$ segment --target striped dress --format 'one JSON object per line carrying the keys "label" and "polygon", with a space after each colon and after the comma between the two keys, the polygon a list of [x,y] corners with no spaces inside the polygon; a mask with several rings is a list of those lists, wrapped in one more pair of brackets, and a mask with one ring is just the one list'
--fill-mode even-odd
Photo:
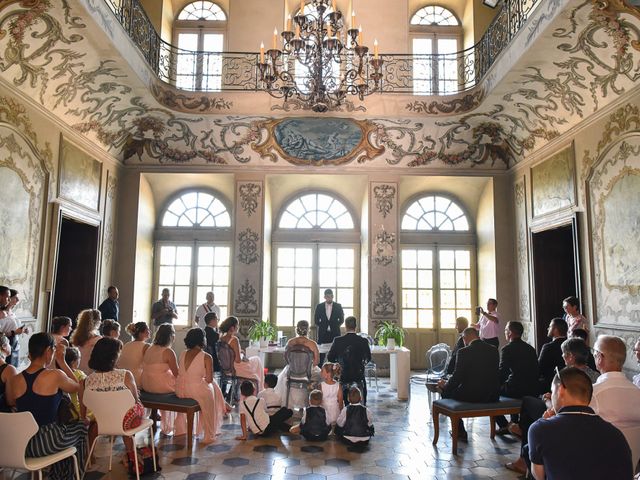
{"label": "striped dress", "polygon": [[[46,369],[42,369],[31,374],[25,371],[22,372],[27,386],[25,393],[20,397],[16,399],[16,406],[18,411],[28,411],[32,413],[39,426],[39,430],[31,439],[27,446],[26,457],[39,457],[56,453],[70,447],[75,447],[81,478],[84,473],[88,427],[81,421],[75,421],[65,424],[58,424],[56,420],[57,411],[63,394],[60,390],[53,395],[39,395],[33,391],[33,385],[38,375]],[[69,457],[54,464],[49,471],[49,479],[54,480],[67,480],[75,478],[73,459]]]}

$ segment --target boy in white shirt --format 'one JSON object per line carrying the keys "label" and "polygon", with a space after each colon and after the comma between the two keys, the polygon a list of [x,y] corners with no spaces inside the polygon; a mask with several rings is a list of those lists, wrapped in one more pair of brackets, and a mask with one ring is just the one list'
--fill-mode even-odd
{"label": "boy in white shirt", "polygon": [[335,434],[339,438],[345,443],[349,445],[366,445],[374,434],[373,419],[371,411],[361,404],[361,394],[359,389],[355,386],[350,388],[348,395],[349,404],[344,407],[339,416],[336,423]]}
{"label": "boy in white shirt", "polygon": [[240,391],[244,399],[240,403],[239,409],[242,432],[241,436],[236,437],[237,440],[244,441],[248,439],[248,432],[250,431],[256,436],[268,436],[272,433],[280,429],[285,420],[280,410],[270,417],[267,411],[267,405],[264,398],[258,398],[254,395],[255,391],[253,383],[249,381],[243,381],[240,387]]}
{"label": "boy in white shirt", "polygon": [[274,390],[278,381],[278,377],[274,374],[267,374],[264,380],[265,388],[257,394],[257,399],[264,399],[264,404],[272,422],[275,423],[274,427],[284,432],[289,431],[290,426],[285,422],[294,415],[292,410],[284,407],[282,407],[282,399],[280,394]]}

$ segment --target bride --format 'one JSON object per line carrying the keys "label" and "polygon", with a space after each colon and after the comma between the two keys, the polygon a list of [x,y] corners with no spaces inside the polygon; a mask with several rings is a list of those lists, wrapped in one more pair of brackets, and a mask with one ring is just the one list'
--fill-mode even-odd
{"label": "bride", "polygon": [[[300,320],[296,326],[296,331],[297,337],[291,338],[286,345],[286,351],[295,346],[300,345],[306,347],[313,353],[312,382],[317,383],[321,382],[319,363],[319,352],[317,343],[313,340],[308,338],[309,326],[309,322],[305,320]],[[278,381],[275,390],[280,396],[285,407],[289,408],[289,406],[284,404],[286,400],[287,378],[289,367],[287,364],[278,376]],[[306,390],[293,388],[290,392],[289,404],[296,407],[300,406],[302,407],[306,405],[308,394]]]}

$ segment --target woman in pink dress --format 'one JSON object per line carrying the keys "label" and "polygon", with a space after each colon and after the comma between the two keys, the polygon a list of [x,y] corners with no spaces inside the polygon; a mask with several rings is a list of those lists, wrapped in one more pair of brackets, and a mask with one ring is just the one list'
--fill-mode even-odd
{"label": "woman in pink dress", "polygon": [[[143,390],[149,393],[158,394],[175,393],[176,379],[179,372],[175,353],[171,347],[175,338],[175,331],[172,324],[166,323],[159,326],[154,336],[153,343],[146,351],[143,356],[141,382]],[[161,431],[168,436],[173,431],[176,436],[186,434],[186,427],[182,429],[184,414],[177,414],[167,411],[160,411],[161,417]],[[176,427],[174,432],[174,423]]]}
{"label": "woman in pink dress", "polygon": [[131,371],[138,386],[142,384],[143,357],[150,345],[146,341],[150,338],[151,334],[149,327],[146,322],[138,322],[127,325],[126,330],[128,334],[132,337],[132,340],[124,345],[118,361],[117,367],[123,369]]}
{"label": "woman in pink dress", "polygon": [[226,404],[219,386],[213,380],[213,360],[210,354],[203,351],[206,345],[205,332],[199,328],[193,328],[188,331],[184,340],[187,349],[180,354],[179,369],[176,386],[177,397],[194,399],[199,403],[201,410],[198,415],[198,436],[202,436],[201,444],[208,444],[215,441],[215,437],[219,435],[224,416],[231,411],[231,407]]}
{"label": "woman in pink dress", "polygon": [[234,364],[236,375],[244,378],[255,379],[258,385],[258,391],[263,390],[264,378],[264,367],[259,357],[246,358],[241,351],[239,341],[236,335],[240,323],[236,317],[232,316],[225,319],[219,327],[220,332],[224,335],[220,336],[220,341],[224,341],[231,347],[235,354],[235,360]]}
{"label": "woman in pink dress", "polygon": [[93,349],[98,340],[102,337],[99,332],[101,321],[101,314],[99,310],[93,309],[88,309],[80,312],[77,321],[77,326],[71,337],[71,344],[79,349],[81,353],[81,357],[79,369],[88,375],[92,373],[92,369],[87,366]]}

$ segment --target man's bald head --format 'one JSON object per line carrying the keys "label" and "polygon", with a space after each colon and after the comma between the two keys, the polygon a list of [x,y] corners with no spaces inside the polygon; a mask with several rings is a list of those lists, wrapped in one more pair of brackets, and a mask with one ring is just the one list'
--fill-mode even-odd
{"label": "man's bald head", "polygon": [[473,340],[479,339],[479,332],[473,327],[467,327],[463,332],[463,340],[465,344],[465,345],[469,345]]}
{"label": "man's bald head", "polygon": [[[600,335],[598,338],[594,347],[599,365],[602,365],[605,371],[622,371],[623,366],[626,359],[626,345],[620,337],[609,335]],[[603,371],[600,367],[599,370]]]}

